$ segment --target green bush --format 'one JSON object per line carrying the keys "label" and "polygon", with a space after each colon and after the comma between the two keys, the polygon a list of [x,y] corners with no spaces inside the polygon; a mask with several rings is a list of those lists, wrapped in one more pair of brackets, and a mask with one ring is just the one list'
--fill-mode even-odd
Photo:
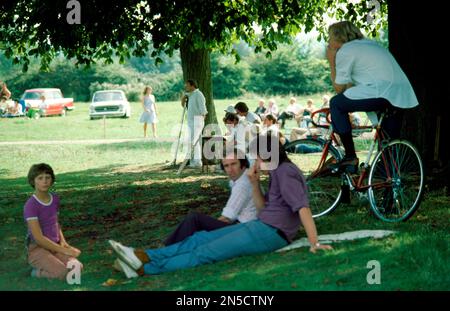
{"label": "green bush", "polygon": [[231,56],[225,56],[218,53],[212,53],[211,58],[211,62],[213,86],[213,94],[215,98],[224,99],[235,98],[242,95],[245,90],[244,89],[250,74],[248,63],[244,61],[241,61],[235,64],[235,58]]}
{"label": "green bush", "polygon": [[[11,61],[0,55],[0,77],[5,80],[13,94],[13,98],[19,98],[26,89],[38,87],[53,87],[60,88],[66,97],[73,97],[75,101],[90,101],[93,91],[109,88],[116,88],[124,90],[129,100],[134,101],[140,100],[143,89],[148,85],[152,86],[156,99],[162,101],[177,100],[183,90],[183,76],[181,68],[179,54],[177,53],[172,57],[164,56],[163,60],[167,62],[160,66],[154,66],[154,60],[148,55],[143,58],[132,57],[123,64],[115,63],[106,65],[102,64],[95,64],[88,68],[77,68],[72,61],[68,61],[61,56],[52,63],[48,72],[39,71],[39,59],[33,60],[30,65],[28,73],[22,73],[18,67],[11,65]],[[239,97],[248,92],[252,92],[272,96],[277,95],[321,93],[331,91],[328,65],[321,55],[313,55],[311,42],[295,42],[290,45],[282,45],[267,58],[261,53],[255,54],[250,46],[238,46],[242,59],[237,64],[233,56],[222,55],[218,52],[212,52],[211,61],[213,88],[213,96],[217,99],[227,99]]]}

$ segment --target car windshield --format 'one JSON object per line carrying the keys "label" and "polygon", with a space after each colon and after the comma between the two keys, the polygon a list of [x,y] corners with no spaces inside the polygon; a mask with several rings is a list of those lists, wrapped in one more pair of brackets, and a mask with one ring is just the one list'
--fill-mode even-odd
{"label": "car windshield", "polygon": [[39,100],[41,96],[41,93],[37,92],[26,92],[25,94],[24,92],[23,99],[28,100]]}
{"label": "car windshield", "polygon": [[100,93],[96,93],[95,92],[93,101],[95,102],[108,101],[117,101],[124,100],[124,97],[121,92],[102,92]]}

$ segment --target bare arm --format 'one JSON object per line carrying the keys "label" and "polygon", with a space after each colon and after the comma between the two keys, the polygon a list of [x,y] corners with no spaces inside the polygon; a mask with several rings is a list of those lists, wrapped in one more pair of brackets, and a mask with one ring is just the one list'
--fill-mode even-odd
{"label": "bare arm", "polygon": [[65,238],[61,229],[60,229],[59,233],[60,239],[60,245],[64,247],[69,247],[69,245],[65,239]]}
{"label": "bare arm", "polygon": [[62,229],[60,229],[60,245],[66,248],[69,248],[75,250],[75,251],[80,253],[82,252],[78,249],[68,244],[63,234]]}
{"label": "bare arm", "polygon": [[311,245],[310,250],[312,253],[315,253],[317,249],[321,249],[328,250],[333,248],[329,245],[321,245],[318,241],[318,237],[316,227],[309,207],[304,207],[300,209],[299,214],[300,220],[305,230],[308,240],[309,241]]}
{"label": "bare arm", "polygon": [[[80,255],[80,251],[76,249],[71,247],[67,248],[60,245],[52,241],[43,235],[41,228],[37,219],[28,220],[28,226],[37,244],[42,247],[48,250],[65,254],[69,256],[77,257]],[[61,230],[59,234],[62,234]]]}
{"label": "bare arm", "polygon": [[183,92],[180,99],[181,103],[181,106],[184,108],[186,104],[187,98],[187,94],[186,96]]}
{"label": "bare arm", "polygon": [[250,181],[252,185],[252,193],[254,202],[257,209],[260,210],[265,207],[265,199],[263,194],[261,190],[260,181],[260,172],[259,168],[258,161],[255,161],[254,165],[248,170],[248,176]]}
{"label": "bare arm", "polygon": [[228,218],[224,216],[221,216],[217,219],[226,223],[231,223],[231,220]]}

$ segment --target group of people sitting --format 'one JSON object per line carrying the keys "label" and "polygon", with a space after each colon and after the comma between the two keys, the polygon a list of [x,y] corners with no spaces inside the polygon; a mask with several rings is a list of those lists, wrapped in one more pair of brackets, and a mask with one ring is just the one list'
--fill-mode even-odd
{"label": "group of people sitting", "polygon": [[[310,244],[310,251],[314,253],[318,250],[331,250],[331,245],[323,245],[318,242],[318,236],[314,221],[309,207],[306,182],[299,168],[290,161],[277,135],[269,132],[258,136],[251,143],[250,149],[256,150],[256,158],[251,166],[244,153],[239,149],[227,150],[221,164],[230,181],[231,192],[228,200],[218,218],[194,212],[189,214],[165,240],[165,247],[154,249],[145,249],[126,246],[113,240],[109,242],[117,257],[114,267],[125,274],[129,278],[162,273],[226,260],[234,257],[275,251],[291,243],[296,236],[301,224],[304,228]],[[269,174],[269,187],[267,191],[263,191],[260,181],[261,173]],[[271,159],[263,159],[261,149],[262,145],[274,147],[269,151]],[[277,166],[270,169],[270,161],[278,162]]]}
{"label": "group of people sitting", "polygon": [[[252,126],[256,128],[256,132],[266,132],[269,130],[278,133],[282,142],[284,143],[307,137],[309,135],[321,135],[321,129],[311,127],[311,116],[316,109],[314,106],[312,99],[308,99],[306,107],[302,108],[297,102],[295,97],[291,97],[288,106],[279,113],[278,107],[274,99],[270,99],[266,109],[264,99],[260,99],[257,108],[254,112],[249,111],[247,104],[243,102],[238,102],[235,106],[231,105],[227,107],[223,121],[227,129],[226,138],[231,138],[236,139],[237,133],[241,129]],[[282,130],[284,129],[286,120],[294,118],[298,126],[291,128],[289,139],[285,137]],[[327,94],[322,97],[323,103],[319,109],[328,108],[330,98]],[[317,121],[319,124],[328,123],[324,114],[320,113]],[[356,115],[355,119],[359,120]]]}
{"label": "group of people sitting", "polygon": [[[266,109],[264,99],[260,99],[258,103],[258,107],[256,108],[255,112],[263,121],[268,115],[272,115],[280,124],[281,129],[284,129],[286,120],[294,119],[299,127],[306,127],[308,123],[310,117],[313,111],[315,110],[313,100],[309,98],[306,103],[306,107],[302,107],[297,101],[295,97],[291,97],[287,106],[284,110],[280,112],[278,107],[274,99],[270,99],[268,102],[268,106]],[[321,108],[329,107],[329,99],[330,99],[328,95],[323,95],[323,104]]]}

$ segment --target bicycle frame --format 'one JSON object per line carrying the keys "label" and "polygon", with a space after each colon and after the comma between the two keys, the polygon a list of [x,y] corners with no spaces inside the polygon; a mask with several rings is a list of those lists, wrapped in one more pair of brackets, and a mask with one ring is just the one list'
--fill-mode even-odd
{"label": "bicycle frame", "polygon": [[[383,143],[387,140],[381,128],[381,124],[384,117],[384,113],[382,113],[379,120],[376,125],[355,127],[356,130],[360,129],[362,130],[367,129],[376,130],[375,134],[368,151],[365,162],[360,164],[361,173],[353,176],[345,172],[344,174],[351,191],[364,192],[371,188],[383,188],[391,185],[391,180],[392,180],[385,155],[382,153],[383,162],[385,166],[387,175],[387,179],[386,181],[370,185],[366,184],[365,181],[368,177],[369,169],[372,164],[375,147],[378,146],[378,151],[382,149]],[[321,158],[318,166],[316,172],[311,175],[313,178],[320,174],[323,168],[329,152],[330,145],[334,144],[340,147],[340,144],[336,137],[331,124],[329,108],[324,108],[313,112],[311,116],[312,124],[317,127],[328,129],[327,133],[324,134],[324,146]],[[327,125],[321,125],[314,122],[314,115],[318,113],[326,113]]]}

